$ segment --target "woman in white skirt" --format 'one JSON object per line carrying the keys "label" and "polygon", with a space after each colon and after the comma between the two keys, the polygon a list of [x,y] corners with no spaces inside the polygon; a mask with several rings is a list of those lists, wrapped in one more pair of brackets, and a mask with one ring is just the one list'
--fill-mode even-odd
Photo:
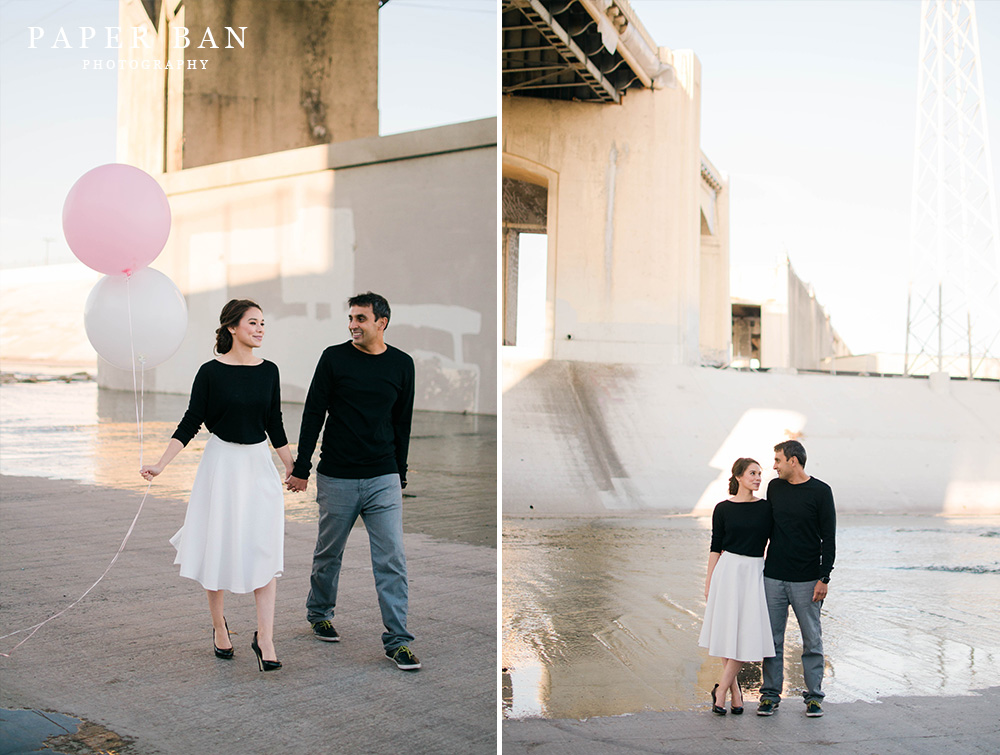
{"label": "woman in white skirt", "polygon": [[234,652],[223,610],[225,589],[233,593],[255,593],[258,627],[252,645],[261,672],[280,668],[273,642],[273,623],[276,595],[276,579],[283,571],[284,507],[282,481],[270,455],[268,437],[285,467],[286,479],[294,466],[281,418],[279,372],[274,363],[257,358],[252,350],[260,346],[265,332],[262,310],[253,300],[231,300],[222,310],[216,337],[216,358],[202,365],[194,379],[188,408],[158,463],[141,468],[141,475],[149,481],[158,475],[204,425],[211,434],[198,467],[183,526],[170,540],[178,552],[174,563],[180,565],[180,576],[196,580],[206,589],[213,626],[213,644],[216,657],[230,660]]}
{"label": "woman in white skirt", "polygon": [[740,458],[734,463],[729,483],[730,498],[717,504],[713,513],[713,527],[705,589],[707,604],[699,645],[708,649],[710,655],[724,660],[721,679],[711,692],[713,714],[725,715],[726,694],[730,693],[730,709],[733,714],[742,714],[744,710],[742,691],[737,679],[738,671],[745,662],[758,661],[775,655],[763,584],[764,552],[771,532],[772,516],[769,503],[754,496],[761,483],[762,468],[754,459]]}

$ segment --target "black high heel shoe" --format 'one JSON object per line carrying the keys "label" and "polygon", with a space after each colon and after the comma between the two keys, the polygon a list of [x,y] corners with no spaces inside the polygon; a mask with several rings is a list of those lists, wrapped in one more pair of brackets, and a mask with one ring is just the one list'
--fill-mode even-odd
{"label": "black high heel shoe", "polygon": [[727,711],[726,711],[725,707],[721,707],[717,704],[716,699],[716,692],[719,686],[717,683],[711,692],[712,702],[712,713],[722,716],[726,715]]}
{"label": "black high heel shoe", "polygon": [[[227,649],[220,649],[215,643],[215,630],[213,626],[213,646],[216,657],[223,659],[232,659],[234,656],[234,648],[232,645],[231,638],[229,635],[228,624],[226,624],[227,637],[229,637],[231,647]],[[224,624],[226,621],[224,618]]]}
{"label": "black high heel shoe", "polygon": [[257,639],[258,634],[255,630],[253,642],[252,642],[251,646],[257,658],[259,669],[262,672],[280,669],[282,666],[281,662],[276,660],[272,661],[263,659],[261,650],[258,644]]}
{"label": "black high heel shoe", "polygon": [[[730,712],[735,715],[739,715],[743,714],[744,710],[744,706],[742,705],[738,707],[733,706],[731,702],[730,707]],[[743,701],[743,692],[741,686],[737,678],[736,683],[741,697],[741,701]]]}

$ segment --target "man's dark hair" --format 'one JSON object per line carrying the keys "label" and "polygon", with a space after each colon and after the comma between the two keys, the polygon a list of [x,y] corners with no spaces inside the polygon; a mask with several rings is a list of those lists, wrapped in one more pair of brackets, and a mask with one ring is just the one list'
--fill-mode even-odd
{"label": "man's dark hair", "polygon": [[387,326],[390,318],[391,312],[388,301],[383,297],[370,291],[351,297],[348,302],[349,307],[357,306],[362,307],[371,306],[374,318],[377,319],[385,318],[387,321]]}
{"label": "man's dark hair", "polygon": [[786,459],[797,458],[801,466],[805,467],[807,458],[805,448],[799,441],[793,440],[786,440],[774,446],[774,451],[781,451],[784,455]]}

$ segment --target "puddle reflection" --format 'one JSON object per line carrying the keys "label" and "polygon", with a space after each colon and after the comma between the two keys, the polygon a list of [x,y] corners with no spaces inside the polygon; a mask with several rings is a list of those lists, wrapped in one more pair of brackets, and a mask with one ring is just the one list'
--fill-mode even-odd
{"label": "puddle reflection", "polygon": [[[717,680],[721,662],[696,645],[705,604],[703,590],[710,530],[710,518],[667,517],[588,520],[505,520],[503,527],[503,709],[505,717],[581,718],[624,714],[644,710],[695,710],[709,707],[708,692]],[[957,695],[994,684],[1000,676],[1000,638],[994,629],[1000,606],[1000,518],[948,519],[937,517],[841,516],[838,531],[838,559],[823,619],[827,666],[824,687],[829,702],[868,700],[887,695]],[[798,697],[803,691],[798,627],[791,613],[786,634],[785,697]],[[759,664],[745,664],[740,679],[749,700],[755,700],[761,683]]]}
{"label": "puddle reflection", "polygon": [[[0,390],[0,409],[2,440],[0,474],[64,479],[144,493],[148,484],[137,474],[141,463],[153,463],[158,459],[187,407],[187,395],[147,394],[142,397],[141,406],[143,444],[140,458],[136,400],[132,392],[99,390],[95,383],[4,384]],[[186,502],[208,434],[203,428],[153,484],[150,494]],[[307,493],[285,493],[286,519],[315,520],[315,497]],[[301,405],[281,404],[287,433],[298,427],[301,416]],[[274,461],[279,470],[283,468],[272,448]]]}

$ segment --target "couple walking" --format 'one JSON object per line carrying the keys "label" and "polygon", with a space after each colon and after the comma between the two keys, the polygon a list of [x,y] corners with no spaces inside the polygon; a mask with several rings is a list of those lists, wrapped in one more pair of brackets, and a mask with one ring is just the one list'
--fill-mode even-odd
{"label": "couple walking", "polygon": [[341,638],[332,623],[343,554],[350,531],[360,515],[368,532],[379,605],[385,630],[382,636],[385,655],[404,671],[422,668],[408,644],[414,639],[407,629],[408,589],[401,511],[414,397],[414,362],[408,355],[383,341],[391,311],[385,298],[369,291],[349,299],[349,341],[326,348],[317,364],[303,411],[297,458],[293,461],[281,418],[278,366],[253,355],[265,336],[261,306],[247,299],[229,301],[221,311],[214,358],[201,366],[194,380],[188,408],[157,464],[142,467],[140,474],[149,481],[158,476],[204,425],[211,432],[198,468],[183,526],[172,539],[181,576],[197,580],[206,590],[212,620],[214,655],[231,660],[234,651],[223,609],[225,592],[255,594],[258,627],[251,645],[261,672],[280,669],[273,638],[276,580],[283,572],[284,508],[281,479],[268,451],[268,438],[285,467],[284,483],[289,490],[306,491],[317,436],[325,424],[317,473],[318,533],[306,613],[316,638],[333,643]]}
{"label": "couple walking", "polygon": [[725,699],[730,695],[730,713],[743,714],[745,701],[736,675],[744,662],[763,661],[763,680],[756,714],[770,717],[780,704],[784,673],[783,646],[789,606],[794,611],[802,634],[806,716],[822,716],[824,662],[820,616],[834,562],[836,516],[831,487],[805,472],[806,452],[801,442],[790,440],[775,445],[774,469],[779,476],[768,484],[765,501],[754,496],[761,483],[762,468],[754,459],[740,458],[734,463],[729,484],[730,498],[715,507],[705,590],[707,603],[699,645],[724,661],[721,679],[712,690],[712,712],[725,716]]}

